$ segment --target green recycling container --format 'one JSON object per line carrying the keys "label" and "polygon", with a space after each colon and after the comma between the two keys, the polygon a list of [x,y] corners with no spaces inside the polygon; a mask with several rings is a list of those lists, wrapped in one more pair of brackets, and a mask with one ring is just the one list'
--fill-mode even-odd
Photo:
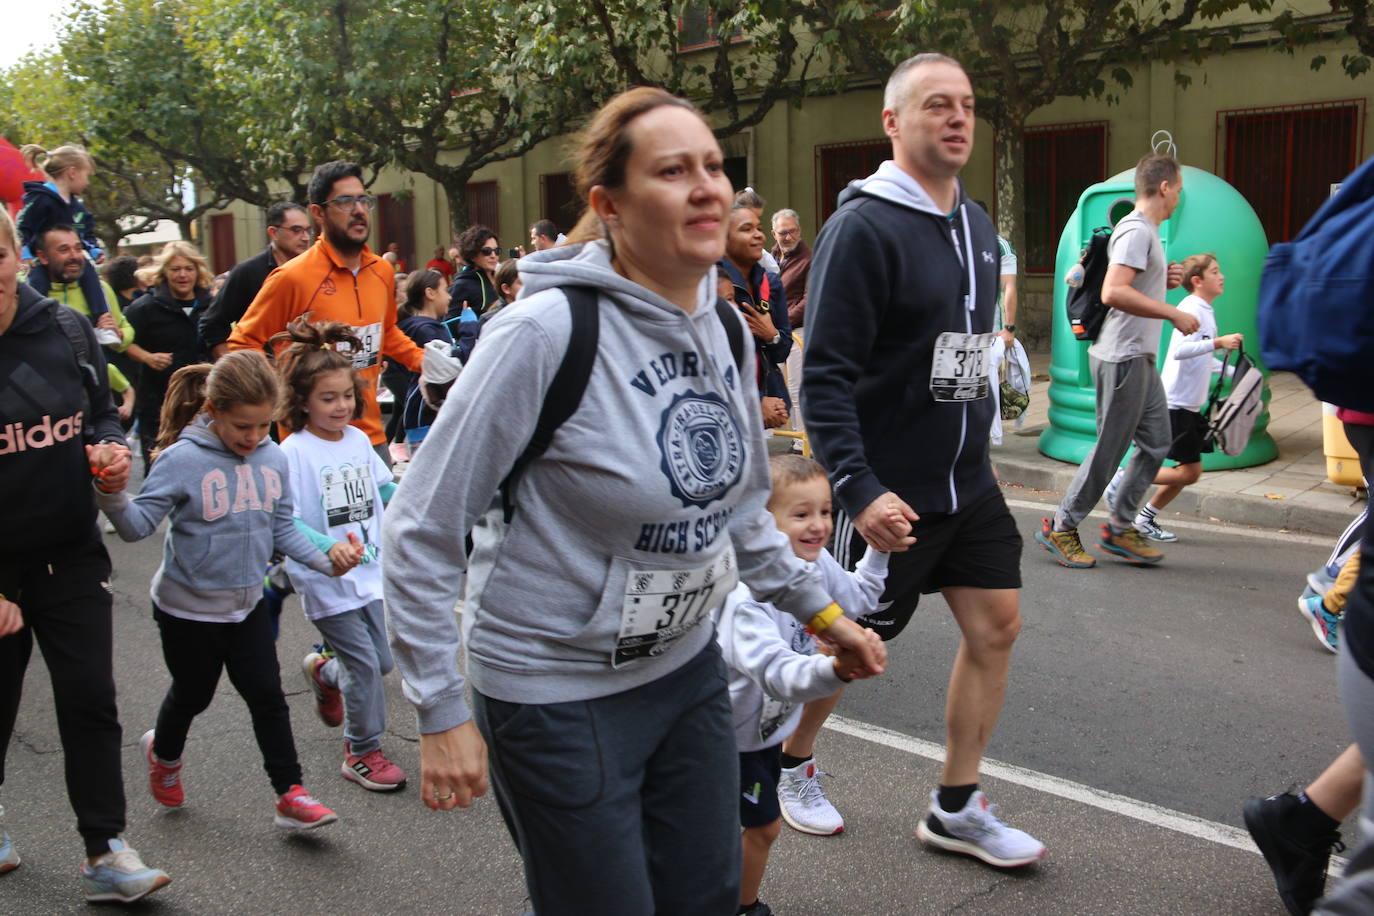
{"label": "green recycling container", "polygon": [[[1256,317],[1258,290],[1268,245],[1260,220],[1244,197],[1223,179],[1196,167],[1182,166],[1183,187],[1176,212],[1160,228],[1166,260],[1182,262],[1188,255],[1211,252],[1217,257],[1225,277],[1225,293],[1213,303],[1219,334],[1239,332],[1245,336],[1245,353],[1264,374],[1264,410],[1256,423],[1248,446],[1238,457],[1216,452],[1203,455],[1204,470],[1248,467],[1274,460],[1278,447],[1267,431],[1269,399],[1268,370],[1260,363]],[[1038,440],[1039,451],[1050,457],[1079,465],[1096,440],[1095,391],[1087,353],[1089,342],[1076,340],[1067,320],[1066,303],[1070,288],[1063,281],[1066,271],[1077,262],[1094,228],[1112,225],[1134,209],[1134,169],[1111,177],[1086,189],[1062,233],[1057,252],[1053,294],[1048,426]],[[1165,321],[1158,352],[1158,365],[1162,367],[1173,325]],[[1188,293],[1182,287],[1167,292],[1166,301],[1176,305]]]}

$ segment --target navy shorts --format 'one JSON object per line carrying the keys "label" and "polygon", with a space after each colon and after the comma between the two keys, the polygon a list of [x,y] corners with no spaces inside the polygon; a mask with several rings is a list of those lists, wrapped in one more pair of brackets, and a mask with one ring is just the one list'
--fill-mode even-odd
{"label": "navy shorts", "polygon": [[1200,462],[1204,451],[1211,451],[1205,445],[1206,422],[1199,412],[1180,408],[1169,408],[1169,415],[1173,440],[1167,457],[1181,465]]}
{"label": "navy shorts", "polygon": [[744,828],[761,827],[766,826],[780,819],[781,813],[777,790],[781,766],[781,743],[764,749],[739,753],[741,794],[740,803],[740,821]]}
{"label": "navy shorts", "polygon": [[[972,587],[988,589],[1020,589],[1020,563],[1023,541],[999,488],[994,487],[957,513],[923,513],[911,531],[917,542],[907,551],[890,554],[886,586],[877,610],[856,622],[872,629],[885,641],[897,636],[909,624],[922,594],[932,594],[946,587]],[[844,567],[852,571],[868,546],[842,511],[835,511],[836,530],[832,552]]]}

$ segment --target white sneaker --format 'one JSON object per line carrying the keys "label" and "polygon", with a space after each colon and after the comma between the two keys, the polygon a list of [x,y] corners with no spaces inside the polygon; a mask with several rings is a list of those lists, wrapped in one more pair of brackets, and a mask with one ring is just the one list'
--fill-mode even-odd
{"label": "white sneaker", "polygon": [[778,790],[782,817],[788,825],[801,832],[813,835],[826,836],[838,834],[844,830],[843,818],[826,797],[820,778],[824,773],[818,769],[813,758],[795,767],[781,769]]}
{"label": "white sneaker", "polygon": [[952,813],[943,810],[937,802],[938,792],[932,792],[928,815],[917,824],[917,837],[928,846],[972,856],[994,866],[1005,868],[1023,866],[1037,861],[1046,854],[1045,846],[1023,831],[1008,826],[995,816],[996,807],[989,805],[982,791],[975,791],[961,811]]}
{"label": "white sneaker", "polygon": [[8,834],[5,830],[3,824],[4,808],[0,805],[0,875],[16,868],[21,864],[20,858]]}
{"label": "white sneaker", "polygon": [[1135,520],[1135,527],[1144,535],[1152,540],[1160,542],[1169,542],[1176,541],[1179,537],[1174,533],[1163,529],[1156,521],[1148,519],[1142,515],[1138,515]]}
{"label": "white sneaker", "polygon": [[111,902],[132,903],[169,884],[171,880],[165,872],[145,866],[137,851],[117,839],[109,840],[110,851],[99,857],[93,866],[83,860],[80,870],[85,897],[88,902]]}

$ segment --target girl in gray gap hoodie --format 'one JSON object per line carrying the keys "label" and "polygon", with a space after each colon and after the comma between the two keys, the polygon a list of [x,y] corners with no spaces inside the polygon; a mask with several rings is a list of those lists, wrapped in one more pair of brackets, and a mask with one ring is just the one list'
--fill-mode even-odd
{"label": "girl in gray gap hoodie", "polygon": [[142,747],[154,799],[173,808],[185,802],[180,779],[181,757],[192,720],[210,704],[223,668],[249,708],[266,769],[277,796],[275,822],[279,827],[308,829],[338,820],[335,814],[305,793],[275,652],[269,612],[261,602],[261,575],[275,548],[323,574],[334,575],[334,556],[343,569],[356,564],[356,549],[336,543],[326,555],[323,536],[318,547],[294,522],[286,455],[265,435],[277,401],[277,379],[262,352],[243,351],[226,355],[213,368],[200,363],[178,370],[169,383],[160,442],[177,437],[159,453],[137,498],[97,491],[97,502],[126,542],[152,535],[166,516],[171,518],[162,561],[149,590],[172,683],[158,713],[156,728],[143,735]]}
{"label": "girl in gray gap hoodie", "polygon": [[[384,570],[389,628],[406,695],[417,708],[421,733],[451,730],[471,718],[455,653],[460,641],[454,607],[468,571],[463,620],[468,675],[482,696],[512,703],[548,704],[610,696],[662,678],[696,657],[713,639],[710,612],[740,579],[758,596],[807,622],[830,603],[816,568],[797,559],[766,508],[770,482],[752,362],[741,378],[715,305],[715,273],[704,274],[692,315],[613,270],[605,241],[545,250],[521,259],[522,297],[492,319],[397,491],[383,533],[390,560]],[[550,384],[569,345],[571,315],[560,285],[596,288],[601,322],[596,359],[580,407],[556,432],[547,451],[522,473],[510,523],[503,516],[498,489],[530,438]],[[473,553],[463,550],[470,529]]]}

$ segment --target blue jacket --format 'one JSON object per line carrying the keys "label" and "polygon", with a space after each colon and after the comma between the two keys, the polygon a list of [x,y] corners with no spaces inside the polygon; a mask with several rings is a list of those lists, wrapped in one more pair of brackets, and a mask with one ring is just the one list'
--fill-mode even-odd
{"label": "blue jacket", "polygon": [[34,239],[37,234],[55,225],[68,224],[75,227],[84,246],[93,259],[98,259],[102,252],[95,234],[92,217],[79,198],[74,195],[70,201],[65,201],[52,182],[27,181],[23,183],[24,191],[22,206],[17,221],[24,258],[34,257],[31,250]]}
{"label": "blue jacket", "polygon": [[172,519],[164,543],[163,560],[151,583],[151,599],[168,614],[189,619],[233,623],[244,619],[261,598],[263,570],[276,549],[319,572],[330,574],[333,567],[327,556],[294,524],[287,458],[278,445],[265,437],[246,458],[228,450],[203,414],[186,427],[175,442],[158,456],[139,494],[131,500],[124,492],[95,497],[124,541],[137,541],[154,533],[165,516]]}
{"label": "blue jacket", "polygon": [[[425,315],[413,315],[399,321],[397,326],[421,348],[433,340],[443,340],[452,344],[454,354],[466,364],[476,337],[471,331],[457,340],[450,330],[451,326],[477,325],[476,319],[459,324],[455,321],[442,321]],[[435,412],[426,405],[419,391],[420,373],[408,373],[407,392],[404,405],[396,408],[402,410],[402,425],[408,434],[408,441],[422,441],[425,433],[435,418]],[[471,316],[471,309],[466,309],[463,314]]]}
{"label": "blue jacket", "polygon": [[735,289],[736,303],[747,303],[770,316],[780,337],[775,345],[753,338],[758,366],[758,387],[761,395],[782,398],[790,410],[792,406],[780,365],[786,361],[793,344],[784,285],[778,274],[766,270],[759,264],[754,265],[747,280],[727,257],[717,263],[718,270],[729,277]]}

